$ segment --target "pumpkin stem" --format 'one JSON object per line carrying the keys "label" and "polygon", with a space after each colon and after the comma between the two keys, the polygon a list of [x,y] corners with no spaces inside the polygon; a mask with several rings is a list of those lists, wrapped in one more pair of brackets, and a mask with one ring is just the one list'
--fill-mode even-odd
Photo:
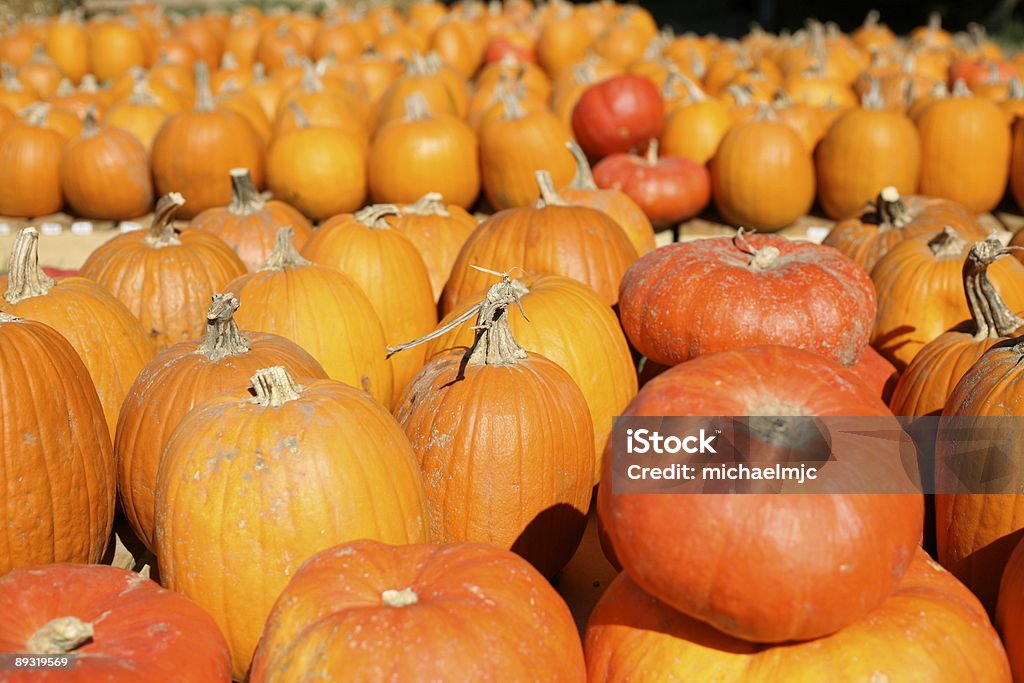
{"label": "pumpkin stem", "polygon": [[423,95],[419,92],[415,92],[406,97],[404,104],[405,120],[410,121],[423,121],[431,118],[431,113],[427,102]]}
{"label": "pumpkin stem", "polygon": [[194,67],[195,89],[195,100],[194,111],[199,112],[213,112],[215,109],[215,103],[211,88],[208,69],[204,61],[197,60]]}
{"label": "pumpkin stem", "polygon": [[26,107],[21,113],[28,124],[34,127],[45,127],[51,109],[51,105],[41,102],[37,102]]}
{"label": "pumpkin stem", "polygon": [[567,202],[559,195],[555,189],[551,175],[548,170],[536,170],[535,177],[540,193],[540,198],[537,204],[537,208],[543,208],[547,206],[567,206]]}
{"label": "pumpkin stem", "polygon": [[304,92],[311,94],[316,93],[324,92],[324,86],[318,75],[317,68],[313,62],[306,62],[303,66],[303,73],[301,83]]}
{"label": "pumpkin stem", "polygon": [[506,275],[502,280],[491,287],[479,308],[475,328],[476,337],[468,355],[468,365],[507,365],[516,364],[519,360],[527,357],[526,351],[515,340],[508,321],[508,310],[511,303],[521,307],[520,291]]}
{"label": "pumpkin stem", "polygon": [[75,94],[75,87],[67,77],[61,79],[55,92],[55,97],[68,97]]}
{"label": "pumpkin stem", "polygon": [[1008,99],[1013,100],[1020,100],[1024,99],[1024,85],[1019,78],[1015,77],[1010,79],[1009,84]]}
{"label": "pumpkin stem", "polygon": [[954,84],[950,94],[952,97],[959,98],[972,97],[973,95],[963,79],[959,78],[954,82]]}
{"label": "pumpkin stem", "polygon": [[39,233],[35,227],[28,227],[21,231],[16,238],[12,247],[9,267],[8,288],[3,297],[9,304],[16,304],[25,299],[46,295],[57,282],[48,276],[38,264],[38,245]]}
{"label": "pumpkin stem", "polygon": [[881,88],[879,79],[870,75],[868,88],[861,98],[861,108],[868,109],[879,110],[883,108],[884,102],[881,93]]}
{"label": "pumpkin stem", "polygon": [[911,218],[895,186],[888,186],[882,189],[875,202],[876,208],[881,226],[888,226],[899,229],[905,226]]}
{"label": "pumpkin stem", "polygon": [[963,283],[968,305],[975,327],[974,340],[1001,338],[1013,336],[1016,331],[1024,325],[1024,320],[1012,311],[988,278],[987,267],[1015,249],[1003,246],[995,235],[990,235],[986,240],[976,243],[970,250],[963,266]]}
{"label": "pumpkin stem", "polygon": [[503,93],[499,96],[504,109],[503,120],[518,120],[525,117],[525,112],[518,97],[511,93]]}
{"label": "pumpkin stem", "polygon": [[63,654],[71,653],[92,640],[93,636],[93,625],[76,617],[68,616],[52,620],[36,631],[30,638],[27,644],[30,653],[42,655]]}
{"label": "pumpkin stem", "polygon": [[172,192],[158,199],[155,209],[155,214],[145,241],[151,246],[158,248],[180,244],[177,230],[173,224],[173,218],[178,209],[185,204],[185,200],[180,193]]}
{"label": "pumpkin stem", "polygon": [[82,138],[88,139],[96,136],[100,130],[96,117],[96,109],[94,104],[90,104],[86,111],[85,117],[84,117],[82,130],[80,134]]}
{"label": "pumpkin stem", "polygon": [[873,28],[877,26],[880,18],[880,14],[878,10],[871,9],[867,14],[862,24],[862,28]]}
{"label": "pumpkin stem", "polygon": [[769,105],[762,104],[759,108],[753,119],[754,121],[763,122],[767,121],[772,122],[778,121],[778,118],[774,110]]}
{"label": "pumpkin stem", "polygon": [[443,203],[443,197],[441,193],[431,192],[426,194],[415,202],[400,208],[401,214],[422,216],[435,215],[445,217],[449,217],[451,214]]}
{"label": "pumpkin stem", "polygon": [[402,590],[386,590],[382,592],[381,597],[382,604],[389,607],[399,608],[414,605],[419,602],[419,595],[411,588],[406,588]]}
{"label": "pumpkin stem", "polygon": [[240,331],[233,317],[239,306],[239,300],[234,293],[215,293],[212,297],[212,302],[207,314],[207,325],[202,343],[196,351],[215,363],[223,359],[247,353],[250,349],[250,342]]}
{"label": "pumpkin stem", "polygon": [[250,402],[264,407],[277,408],[290,401],[298,399],[305,388],[294,380],[286,368],[282,366],[275,366],[259,370],[251,377],[253,397]]}
{"label": "pumpkin stem", "polygon": [[311,125],[310,120],[300,105],[294,100],[290,100],[287,105],[295,117],[297,126],[301,129],[308,129]]}
{"label": "pumpkin stem", "polygon": [[232,189],[232,200],[228,207],[229,213],[239,216],[247,216],[261,211],[265,206],[265,202],[253,182],[248,168],[234,168],[229,171]]}
{"label": "pumpkin stem", "polygon": [[652,138],[649,143],[646,153],[645,158],[647,164],[652,167],[657,165],[659,160],[659,140],[656,138]]}
{"label": "pumpkin stem", "polygon": [[240,66],[237,58],[232,51],[226,51],[222,54],[220,66],[221,70],[228,71],[238,70]]}
{"label": "pumpkin stem", "polygon": [[938,258],[946,258],[959,257],[962,253],[966,243],[953,228],[949,226],[945,226],[942,231],[936,234],[928,243],[933,255]]}
{"label": "pumpkin stem", "polygon": [[733,100],[736,107],[747,107],[753,105],[754,101],[750,90],[742,85],[734,84],[726,88],[727,93]]}
{"label": "pumpkin stem", "polygon": [[353,214],[354,219],[367,228],[379,230],[390,229],[391,227],[390,223],[386,220],[387,216],[397,216],[401,214],[399,208],[394,204],[375,204],[363,208]]}
{"label": "pumpkin stem", "polygon": [[734,245],[742,252],[751,256],[748,266],[753,270],[759,271],[766,270],[774,266],[781,253],[779,249],[771,245],[758,249],[749,244],[746,238],[747,234],[752,234],[756,231],[746,229],[739,227],[733,239]]}
{"label": "pumpkin stem", "polygon": [[589,190],[597,190],[598,188],[592,174],[592,170],[586,157],[582,149],[577,142],[573,140],[568,140],[565,145],[573,156],[576,163],[576,173],[570,186],[574,189]]}
{"label": "pumpkin stem", "polygon": [[97,93],[99,90],[99,86],[95,76],[89,72],[83,76],[79,84],[78,92],[87,93]]}
{"label": "pumpkin stem", "polygon": [[312,264],[312,262],[302,257],[296,249],[293,243],[294,230],[290,225],[279,228],[275,237],[275,247],[260,270],[283,270]]}

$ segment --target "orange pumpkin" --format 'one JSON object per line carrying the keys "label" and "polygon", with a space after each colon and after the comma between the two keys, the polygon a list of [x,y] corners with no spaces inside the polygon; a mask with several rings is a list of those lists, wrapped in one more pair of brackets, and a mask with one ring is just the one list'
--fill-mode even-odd
{"label": "orange pumpkin", "polygon": [[10,122],[0,129],[0,166],[17,171],[6,174],[4,182],[0,183],[0,215],[30,217],[47,215],[59,211],[63,203],[60,179],[60,155],[65,139],[60,133],[45,127],[49,110],[44,107],[33,109],[26,118]]}
{"label": "orange pumpkin", "polygon": [[169,114],[152,94],[144,81],[139,81],[128,99],[116,103],[110,107],[103,118],[103,124],[122,129],[135,136],[142,144],[147,153],[151,150],[153,141]]}
{"label": "orange pumpkin", "polygon": [[75,84],[79,83],[90,69],[88,57],[89,39],[87,31],[80,18],[71,12],[62,12],[58,20],[49,27],[44,45],[46,52],[59,68],[62,74],[71,80]]}
{"label": "orange pumpkin", "polygon": [[1019,542],[1010,557],[1000,582],[995,620],[1008,654],[1010,666],[1015,678],[1019,678],[1024,672],[1024,646],[1022,626],[1022,618],[1024,618],[1024,550]]}
{"label": "orange pumpkin", "polygon": [[685,86],[687,93],[687,101],[679,103],[668,112],[660,139],[662,153],[669,156],[677,156],[693,160],[699,163],[707,163],[714,155],[722,138],[732,125],[732,120],[729,111],[721,101],[708,97],[688,78],[680,74],[670,76],[673,81],[677,80]]}
{"label": "orange pumpkin", "polygon": [[427,193],[415,202],[399,207],[399,216],[391,221],[393,227],[411,240],[418,250],[427,268],[435,301],[440,298],[457,256],[463,245],[478,224],[476,219],[459,206],[443,203],[444,197],[439,193]]}
{"label": "orange pumpkin", "polygon": [[133,67],[140,67],[146,64],[146,50],[142,35],[130,27],[125,20],[108,19],[91,24],[88,29],[89,46],[88,51],[91,69],[101,83],[114,79]]}
{"label": "orange pumpkin", "polygon": [[406,113],[406,99],[414,93],[420,94],[426,102],[430,111],[437,115],[446,114],[459,118],[465,118],[468,110],[468,90],[461,76],[454,76],[447,74],[439,63],[415,53],[406,65],[405,73],[397,78],[385,92],[379,104],[376,127],[380,128],[389,121],[402,118]]}

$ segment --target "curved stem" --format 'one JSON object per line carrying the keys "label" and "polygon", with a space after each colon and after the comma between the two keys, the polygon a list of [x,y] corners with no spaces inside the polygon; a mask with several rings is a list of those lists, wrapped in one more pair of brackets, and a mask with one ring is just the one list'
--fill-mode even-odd
{"label": "curved stem", "polygon": [[937,258],[942,258],[959,257],[967,243],[959,235],[951,226],[946,226],[927,243],[933,255]]}
{"label": "curved stem", "polygon": [[875,204],[881,226],[895,228],[903,228],[911,218],[895,186],[886,186],[880,193],[876,199]]}
{"label": "curved stem", "polygon": [[232,189],[232,200],[227,208],[232,215],[245,216],[260,212],[265,206],[265,202],[253,182],[248,168],[236,168],[229,171]]}
{"label": "curved stem", "polygon": [[180,244],[178,233],[173,224],[173,219],[176,212],[186,202],[180,193],[172,192],[159,199],[156,205],[154,218],[145,239],[148,244],[156,248]]}
{"label": "curved stem", "polygon": [[444,204],[441,193],[433,192],[429,192],[415,202],[404,206],[399,209],[402,214],[409,215],[427,216],[432,215],[447,217],[451,215]]}
{"label": "curved stem", "polygon": [[207,314],[207,326],[202,343],[196,351],[214,362],[246,353],[250,350],[250,342],[240,331],[233,317],[239,306],[239,301],[236,294],[230,293],[215,293],[212,297],[212,302]]}
{"label": "curved stem", "polygon": [[36,228],[28,227],[21,231],[16,238],[12,247],[9,266],[8,288],[3,297],[9,304],[16,304],[25,299],[46,295],[57,282],[48,276],[38,263],[38,244],[39,234]]}
{"label": "curved stem", "polygon": [[195,101],[194,110],[198,112],[211,112],[215,110],[215,103],[211,88],[208,69],[204,61],[197,60],[194,67],[195,87]]}
{"label": "curved stem", "polygon": [[70,654],[93,639],[93,625],[76,617],[68,616],[55,619],[47,623],[33,634],[27,643],[29,651],[33,654],[42,655]]}
{"label": "curved stem", "polygon": [[553,180],[549,171],[545,170],[536,170],[535,177],[540,193],[540,199],[538,203],[538,208],[542,208],[548,206],[567,206],[565,200],[559,196],[553,184]]}
{"label": "curved stem", "polygon": [[419,92],[414,92],[405,98],[404,103],[404,118],[408,121],[423,121],[431,118],[431,112],[424,96]]}
{"label": "curved stem", "polygon": [[297,126],[301,129],[308,129],[311,125],[309,119],[302,107],[294,100],[290,100],[287,105],[289,109],[295,117]]}
{"label": "curved stem", "polygon": [[293,243],[294,230],[290,225],[279,228],[275,236],[275,247],[260,270],[283,270],[312,264],[312,262],[302,257],[296,249]]}
{"label": "curved stem", "polygon": [[393,204],[375,204],[363,208],[353,214],[354,219],[367,228],[380,230],[392,228],[390,223],[386,220],[387,216],[399,216],[401,213],[398,207]]}
{"label": "curved stem", "polygon": [[590,190],[597,190],[598,188],[592,174],[592,170],[584,152],[577,142],[573,140],[568,140],[565,145],[573,156],[576,163],[576,173],[573,180],[570,185],[573,189]]}
{"label": "curved stem", "polygon": [[258,370],[251,378],[253,395],[251,402],[264,407],[277,408],[290,401],[298,399],[306,388],[297,383],[284,366],[274,366]]}
{"label": "curved stem", "polygon": [[1024,320],[1013,312],[989,280],[987,270],[988,266],[1010,253],[1014,248],[1003,246],[995,235],[991,235],[986,240],[976,243],[970,250],[963,267],[963,283],[968,305],[975,327],[974,340],[1012,337],[1024,324]]}

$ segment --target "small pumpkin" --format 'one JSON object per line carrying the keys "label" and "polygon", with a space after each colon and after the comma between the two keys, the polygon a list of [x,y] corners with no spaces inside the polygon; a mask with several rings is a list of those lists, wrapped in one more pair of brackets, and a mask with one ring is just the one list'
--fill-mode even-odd
{"label": "small pumpkin", "polygon": [[[156,552],[160,559],[161,579],[167,587],[192,599],[209,612],[228,639],[234,679],[245,678],[265,622],[276,599],[305,558],[339,543],[365,538],[398,544],[427,542],[422,484],[414,455],[401,429],[387,410],[364,393],[338,381],[294,377],[282,366],[257,370],[248,386],[237,387],[205,402],[189,413],[172,433],[158,471],[156,497]],[[232,560],[226,563],[208,561],[196,548],[216,548]],[[233,453],[232,458],[211,464],[210,453]],[[223,504],[215,511],[210,508],[209,497],[214,491]],[[324,426],[310,430],[310,419]]]}
{"label": "small pumpkin", "polygon": [[670,77],[671,82],[680,82],[687,91],[687,101],[676,104],[667,114],[660,140],[661,149],[667,155],[690,159],[698,163],[705,164],[714,156],[720,142],[733,123],[729,110],[721,101],[707,96],[690,78],[677,73]]}
{"label": "small pumpkin", "polygon": [[139,81],[128,99],[115,103],[108,109],[103,118],[104,125],[120,128],[134,135],[142,144],[147,153],[151,150],[153,141],[169,114],[153,95],[144,81]]}
{"label": "small pumpkin", "polygon": [[417,248],[427,268],[435,300],[439,300],[459,252],[478,224],[477,220],[460,206],[444,203],[444,197],[439,193],[427,193],[415,202],[399,207],[400,216],[392,221],[393,227],[408,237]]}
{"label": "small pumpkin", "polygon": [[[271,612],[248,679],[254,683],[298,681],[315,671],[332,678],[359,677],[404,680],[444,680],[454,668],[468,679],[582,681],[586,675],[578,633],[566,604],[542,576],[514,554],[479,544],[390,546],[367,539],[324,550],[306,561],[289,582]],[[334,650],[339,634],[345,633],[353,650],[342,657],[324,659],[310,654]],[[457,604],[465,622],[446,626],[449,605]],[[398,648],[390,634],[398,627],[409,641]],[[444,654],[440,654],[432,641],[441,635],[445,641]]]}
{"label": "small pumpkin", "polygon": [[405,72],[392,83],[381,99],[377,116],[377,128],[382,128],[388,121],[401,118],[406,114],[406,98],[415,93],[421,94],[429,110],[436,115],[446,114],[462,119],[466,116],[469,101],[468,88],[462,75],[452,76],[438,60],[415,53],[406,65]]}
{"label": "small pumpkin", "polygon": [[651,139],[660,136],[664,125],[664,103],[658,88],[650,79],[633,74],[622,74],[597,83],[585,90],[573,109],[572,120],[573,133],[582,148],[591,159],[597,160],[616,153],[627,153],[644,148]]}
{"label": "small pumpkin", "polygon": [[61,209],[63,201],[60,179],[60,153],[66,139],[59,133],[44,126],[48,111],[44,108],[37,108],[24,119],[12,121],[0,128],[0,165],[8,169],[17,169],[16,173],[7,173],[4,182],[0,184],[0,215],[26,217],[43,216],[55,213]]}
{"label": "small pumpkin", "polygon": [[[581,539],[590,502],[594,462],[594,432],[586,400],[569,374],[554,362],[522,348],[513,337],[508,322],[509,307],[518,301],[518,293],[508,277],[491,287],[483,301],[476,307],[478,331],[471,350],[457,349],[432,358],[406,389],[395,412],[419,461],[424,480],[431,540],[441,543],[469,541],[486,543],[518,553],[549,578],[568,563]],[[499,423],[482,418],[496,410],[503,416]],[[394,353],[423,340],[390,349]]]}
{"label": "small pumpkin", "polygon": [[148,230],[123,233],[106,242],[92,252],[81,267],[81,275],[98,283],[120,300],[140,321],[159,349],[200,336],[202,332],[202,316],[210,296],[233,278],[245,272],[245,266],[230,248],[218,238],[206,232],[190,229],[177,230],[173,223],[174,215],[185,202],[181,194],[171,193],[158,200],[154,217]]}

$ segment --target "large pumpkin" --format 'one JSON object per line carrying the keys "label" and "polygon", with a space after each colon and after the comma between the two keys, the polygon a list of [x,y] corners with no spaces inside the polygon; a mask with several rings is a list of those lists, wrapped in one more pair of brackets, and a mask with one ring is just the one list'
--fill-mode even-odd
{"label": "large pumpkin", "polygon": [[0,436],[0,495],[9,503],[3,507],[2,525],[6,532],[0,536],[0,576],[17,567],[54,562],[99,562],[107,544],[114,517],[115,494],[114,459],[101,405],[89,374],[73,348],[53,327],[0,312],[0,404],[2,408]]}
{"label": "large pumpkin", "polygon": [[[156,497],[156,552],[160,560],[161,581],[169,588],[190,597],[210,612],[227,638],[231,650],[233,677],[243,679],[274,601],[304,560],[317,552],[343,542],[366,538],[397,544],[427,542],[422,486],[414,455],[401,429],[386,409],[363,392],[337,381],[294,377],[282,366],[257,370],[251,382],[201,404],[191,411],[172,433],[158,471]],[[211,495],[220,503],[211,508]],[[213,458],[209,454],[231,454]]]}
{"label": "large pumpkin", "polygon": [[264,143],[247,119],[235,111],[217,108],[210,90],[207,69],[202,61],[196,63],[196,102],[193,110],[179,112],[170,117],[158,132],[152,144],[151,157],[156,189],[162,195],[171,192],[182,192],[189,200],[188,208],[181,213],[183,217],[190,218],[209,208],[228,204],[231,199],[231,188],[227,175],[232,168],[249,168],[256,185],[262,186],[264,178]]}
{"label": "large pumpkin", "polygon": [[909,568],[893,594],[876,609],[830,637],[807,642],[768,647],[734,638],[675,610],[647,594],[625,573],[616,578],[592,613],[586,630],[585,645],[589,681],[611,683],[655,683],[676,678],[683,680],[703,680],[712,671],[718,683],[818,683],[825,680],[835,683],[853,683],[918,680],[933,683],[957,683],[968,681],[1011,683],[1006,654],[981,605],[957,580],[930,559],[922,549],[916,550]]}
{"label": "large pumpkin", "polygon": [[1008,561],[1000,583],[995,620],[1006,648],[1011,668],[1017,680],[1024,674],[1024,545],[1018,543]]}
{"label": "large pumpkin", "polygon": [[815,195],[815,176],[813,163],[809,152],[796,132],[784,123],[771,119],[769,114],[764,113],[753,120],[737,124],[726,133],[710,163],[713,200],[726,221],[736,226],[766,231],[774,231],[789,225],[809,211]]}
{"label": "large pumpkin", "polygon": [[[397,344],[417,338],[431,331],[437,323],[436,305],[428,271],[415,245],[405,235],[389,226],[389,217],[400,216],[400,211],[395,205],[371,205],[355,213],[336,216],[323,223],[302,250],[303,256],[317,263],[339,269],[355,282],[368,297],[383,326],[387,344]],[[390,359],[393,377],[393,397],[397,398],[408,383],[419,371],[424,362],[424,349],[416,349]]]}
{"label": "large pumpkin", "polygon": [[[453,671],[466,680],[522,680],[583,681],[586,674],[578,635],[569,610],[550,584],[525,561],[509,552],[478,544],[390,546],[365,539],[326,550],[309,559],[294,575],[271,612],[248,679],[253,683],[301,681],[312,675],[337,679],[424,681],[449,679]],[[450,621],[449,606],[458,604],[459,623]],[[321,652],[335,652],[336,656],[320,656]]]}
{"label": "large pumpkin", "polygon": [[771,235],[750,235],[741,231],[734,237],[712,238],[664,246],[640,258],[622,278],[620,316],[628,338],[643,355],[660,364],[673,365],[706,353],[765,344],[781,344],[812,350],[849,365],[857,361],[870,336],[876,308],[874,289],[866,272],[836,250],[807,242],[795,242]]}
{"label": "large pumpkin", "polygon": [[478,225],[477,219],[459,206],[444,203],[444,197],[439,193],[427,193],[414,202],[399,207],[399,216],[392,221],[392,226],[411,240],[417,248],[427,268],[435,300],[439,299],[448,280],[457,256],[463,245]]}
{"label": "large pumpkin", "polygon": [[[881,605],[892,592],[911,561],[922,532],[923,496],[879,493],[793,494],[616,494],[609,485],[598,488],[598,512],[618,560],[630,577],[646,590],[678,610],[740,639],[770,643],[823,637],[848,626]],[[628,416],[862,416],[878,418],[891,415],[882,401],[870,395],[850,372],[817,354],[782,346],[761,346],[703,356],[672,368],[645,385],[623,415]],[[605,457],[603,481],[611,481],[612,458]],[[687,532],[666,535],[665,530],[685,527]]]}
{"label": "large pumpkin", "polygon": [[830,218],[837,219],[849,216],[875,197],[879,187],[894,186],[901,194],[910,195],[916,191],[921,167],[921,147],[917,130],[906,114],[884,108],[882,100],[876,91],[871,91],[862,98],[862,107],[849,110],[838,118],[830,127],[815,152],[818,196],[823,209]]}
{"label": "large pumpkin", "polygon": [[140,323],[125,306],[105,289],[89,279],[74,276],[57,281],[48,276],[38,264],[38,231],[34,228],[27,228],[18,235],[13,245],[5,291],[0,302],[0,311],[41,322],[52,327],[68,340],[84,363],[95,386],[112,439],[124,397],[135,378],[156,351],[153,343]]}
{"label": "large pumpkin", "polygon": [[316,264],[302,257],[293,247],[291,229],[286,227],[279,230],[274,250],[262,269],[232,281],[228,287],[245,300],[259,301],[261,305],[242,308],[236,320],[246,329],[281,335],[300,345],[322,364],[329,377],[362,389],[387,406],[391,405],[393,394],[393,372],[386,358],[386,338],[380,319],[368,297],[352,279],[335,268]]}
{"label": "large pumpkin", "polygon": [[[586,285],[566,277],[555,275],[532,274],[513,281],[522,305],[510,310],[508,320],[513,335],[524,347],[557,363],[571,375],[586,398],[594,425],[596,462],[594,479],[600,475],[600,459],[611,433],[612,422],[637,392],[637,378],[627,343],[614,312]],[[463,319],[462,324],[432,341],[427,348],[425,357],[430,358],[455,348],[468,348],[472,346],[476,332],[473,321],[466,317],[486,292],[477,292],[458,304],[440,323],[445,328],[455,319]],[[586,324],[565,324],[585,320]]]}
{"label": "large pumpkin", "polygon": [[1004,115],[994,102],[986,98],[973,96],[959,80],[949,98],[938,100],[923,111],[917,121],[922,147],[920,192],[926,196],[956,200],[977,214],[989,211],[998,205],[1005,193],[1010,161],[1011,139]]}
{"label": "large pumpkin", "polygon": [[202,317],[211,295],[233,278],[245,272],[245,266],[230,248],[216,237],[206,232],[191,229],[177,230],[173,224],[174,215],[185,202],[181,194],[171,193],[158,200],[154,218],[149,230],[124,233],[106,242],[91,253],[82,266],[81,275],[102,285],[123,303],[138,318],[159,349],[200,336],[203,330]]}
{"label": "large pumpkin", "polygon": [[227,683],[231,680],[229,650],[214,620],[196,604],[137,573],[116,567],[75,564],[54,564],[18,569],[0,578],[0,610],[5,615],[0,625],[0,653],[74,658],[74,669],[7,671],[3,677],[4,681],[34,681],[46,683],[61,681],[89,681],[172,680],[187,683]]}
{"label": "large pumpkin", "polygon": [[919,196],[901,196],[897,188],[888,186],[881,190],[875,200],[864,205],[858,213],[836,223],[822,243],[833,247],[854,260],[870,272],[881,257],[902,241],[923,234],[935,234],[947,226],[953,228],[963,239],[972,240],[984,239],[988,233],[976,216],[956,202]]}
{"label": "large pumpkin", "polygon": [[289,225],[294,231],[293,244],[300,250],[312,233],[312,227],[307,219],[296,209],[282,201],[264,199],[255,187],[249,169],[237,168],[230,171],[232,194],[230,203],[224,206],[207,209],[192,219],[189,226],[209,232],[217,236],[235,251],[249,271],[255,271],[265,263],[273,248],[278,230]]}
{"label": "large pumpkin", "polygon": [[423,472],[432,541],[441,543],[480,541],[519,553],[550,578],[569,561],[582,537],[591,495],[594,464],[594,430],[585,397],[566,371],[541,355],[529,353],[514,340],[508,322],[509,309],[520,297],[508,278],[491,287],[477,309],[478,332],[471,349],[455,349],[431,359],[406,390],[395,413],[413,447]]}
{"label": "large pumpkin", "polygon": [[240,300],[231,293],[213,295],[213,300],[205,317],[204,334],[199,338],[174,345],[153,358],[139,374],[127,394],[122,407],[114,444],[118,465],[118,480],[121,504],[126,518],[138,537],[150,548],[154,548],[154,496],[157,473],[164,449],[174,428],[194,406],[222,392],[245,383],[257,369],[271,365],[280,365],[303,377],[326,378],[326,373],[320,364],[297,344],[275,334],[240,332],[234,318]]}
{"label": "large pumpkin", "polygon": [[534,176],[543,198],[535,206],[501,211],[481,223],[465,243],[454,265],[442,299],[442,309],[446,313],[467,296],[488,287],[491,276],[478,268],[502,272],[517,268],[527,271],[551,273],[574,278],[588,284],[610,305],[617,303],[619,283],[630,264],[637,259],[637,252],[622,229],[610,216],[592,208],[569,205],[554,189],[552,178],[546,171],[540,171]]}
{"label": "large pumpkin", "polygon": [[[964,240],[952,229],[947,227],[929,239],[926,235],[904,241],[896,246],[877,262],[871,273],[878,296],[878,309],[872,341],[873,345],[902,372],[922,347],[970,315],[965,297],[963,274],[973,245]],[[1024,309],[1024,266],[1015,259],[1003,259],[996,263],[992,263],[988,270],[989,287],[995,287],[1012,310]]]}

